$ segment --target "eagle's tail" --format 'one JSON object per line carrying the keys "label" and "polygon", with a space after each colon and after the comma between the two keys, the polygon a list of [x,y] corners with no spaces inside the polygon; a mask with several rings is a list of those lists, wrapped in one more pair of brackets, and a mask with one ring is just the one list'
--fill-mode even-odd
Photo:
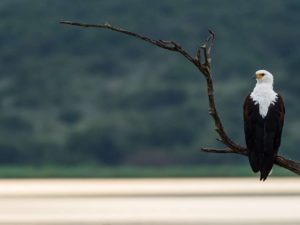
{"label": "eagle's tail", "polygon": [[265,181],[270,174],[274,163],[274,159],[275,159],[274,155],[265,154],[263,160],[262,165],[260,169],[260,179],[261,181]]}

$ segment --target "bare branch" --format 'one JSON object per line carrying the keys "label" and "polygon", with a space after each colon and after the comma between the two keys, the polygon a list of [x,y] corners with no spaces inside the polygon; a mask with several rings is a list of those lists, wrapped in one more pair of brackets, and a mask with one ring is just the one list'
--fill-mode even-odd
{"label": "bare branch", "polygon": [[[287,159],[281,156],[277,156],[275,160],[275,164],[279,166],[289,170],[295,173],[296,174],[300,175],[300,163]],[[234,151],[231,149],[227,148],[223,149],[211,148],[201,148],[202,151],[209,153],[233,153],[247,156],[247,149],[241,149],[238,151]]]}
{"label": "bare branch", "polygon": [[202,64],[201,59],[201,48],[200,46],[197,50],[196,55],[196,60],[201,64]]}
{"label": "bare branch", "polygon": [[295,173],[296,174],[300,175],[300,163],[298,162],[292,161],[294,160],[287,159],[281,156],[277,156],[275,161],[275,165],[276,163],[277,165],[287,169]]}
{"label": "bare branch", "polygon": [[101,24],[88,24],[76,22],[68,21],[62,21],[59,23],[63,24],[77,26],[88,28],[98,28],[109,29],[118,32],[126,34],[145,41],[152,44],[165,49],[178,52],[184,56],[186,58],[193,63],[194,63],[195,59],[186,51],[178,44],[176,42],[172,41],[155,40],[146,36],[133,32],[120,28],[115,27],[110,25],[109,23]]}
{"label": "bare branch", "polygon": [[[211,148],[206,148],[202,147],[201,150],[205,152],[212,153],[235,153],[235,152],[228,148],[223,149]],[[244,153],[247,154],[247,152]]]}
{"label": "bare branch", "polygon": [[[219,136],[218,140],[228,147],[226,149],[202,148],[202,151],[213,153],[232,153],[244,155],[247,155],[247,149],[237,144],[229,138],[224,129],[220,118],[217,111],[214,98],[214,91],[211,70],[211,58],[210,54],[214,43],[215,37],[215,33],[208,29],[209,35],[204,44],[199,47],[196,51],[196,55],[197,56],[193,57],[177,43],[173,41],[157,40],[151,38],[143,35],[110,25],[109,23],[101,24],[88,24],[69,21],[62,21],[59,23],[63,24],[82,27],[89,28],[97,28],[108,29],[134,37],[142,40],[157,46],[161,48],[180,53],[182,55],[194,65],[196,66],[198,70],[202,73],[206,80],[207,87],[207,91],[209,107],[209,113],[213,120],[215,125],[215,130]],[[299,175],[300,175],[300,163],[287,159],[281,156],[277,156],[275,162],[277,165],[287,169]],[[201,62],[201,52],[203,52],[204,58],[204,63]]]}

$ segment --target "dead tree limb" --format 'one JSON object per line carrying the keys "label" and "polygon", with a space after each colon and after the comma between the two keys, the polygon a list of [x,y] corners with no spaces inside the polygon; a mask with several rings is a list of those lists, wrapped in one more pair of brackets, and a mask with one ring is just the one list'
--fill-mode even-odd
{"label": "dead tree limb", "polygon": [[[218,134],[220,138],[219,141],[223,143],[227,147],[226,149],[206,148],[202,148],[203,151],[211,153],[232,153],[239,154],[247,156],[247,149],[237,144],[229,137],[225,131],[220,118],[217,111],[214,98],[214,92],[211,69],[211,58],[210,54],[215,38],[215,34],[209,29],[209,35],[204,44],[199,47],[196,51],[196,55],[192,56],[179,44],[173,41],[157,40],[151,38],[143,35],[110,25],[109,23],[101,24],[88,24],[76,22],[68,21],[60,21],[61,24],[83,27],[88,28],[95,28],[108,29],[117,32],[125,34],[142,40],[157,46],[161,48],[176,52],[182,55],[194,65],[201,72],[204,77],[206,81],[207,87],[207,91],[209,107],[209,113],[213,120],[215,125],[215,130]],[[296,174],[300,175],[300,163],[287,159],[282,156],[276,156],[275,164],[293,172]]]}

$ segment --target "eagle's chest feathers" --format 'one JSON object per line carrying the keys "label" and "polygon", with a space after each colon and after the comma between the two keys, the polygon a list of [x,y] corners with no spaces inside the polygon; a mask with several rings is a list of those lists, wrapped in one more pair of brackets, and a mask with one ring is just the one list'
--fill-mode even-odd
{"label": "eagle's chest feathers", "polygon": [[263,119],[266,115],[267,115],[269,107],[271,104],[275,104],[276,101],[278,97],[276,92],[274,92],[272,86],[258,85],[254,88],[254,89],[250,96],[254,102],[254,103],[259,105],[259,112]]}

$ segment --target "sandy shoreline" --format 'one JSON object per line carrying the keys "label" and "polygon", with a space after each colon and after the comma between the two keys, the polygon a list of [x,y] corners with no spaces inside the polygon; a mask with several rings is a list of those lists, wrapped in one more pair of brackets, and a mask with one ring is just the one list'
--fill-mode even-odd
{"label": "sandy shoreline", "polygon": [[255,178],[204,178],[186,179],[182,178],[180,179],[10,179],[0,180],[0,197],[25,196],[113,196],[145,196],[149,195],[168,196],[185,195],[189,196],[218,195],[249,195],[253,194],[262,195],[283,195],[287,194],[292,195],[300,195],[300,178],[271,178],[265,182],[261,182]]}

